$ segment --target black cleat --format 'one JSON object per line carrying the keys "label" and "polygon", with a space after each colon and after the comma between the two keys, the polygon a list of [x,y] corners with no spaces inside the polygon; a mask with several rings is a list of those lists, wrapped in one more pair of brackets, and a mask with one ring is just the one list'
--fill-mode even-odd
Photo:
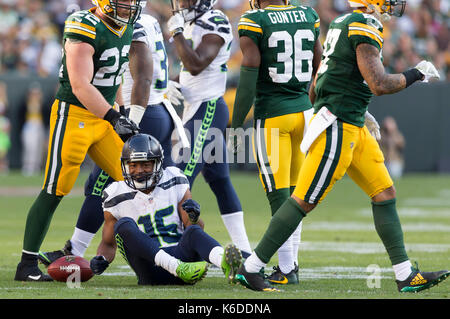
{"label": "black cleat", "polygon": [[273,287],[267,282],[263,273],[262,272],[254,273],[250,273],[245,270],[244,264],[242,264],[238,270],[235,278],[239,283],[248,288],[252,290],[258,291],[275,292],[281,291]]}
{"label": "black cleat", "polygon": [[68,239],[63,248],[63,249],[50,252],[43,252],[39,251],[38,258],[39,262],[40,262],[46,267],[47,267],[52,263],[58,259],[64,256],[69,255],[73,255],[71,251],[72,249],[71,243]]}
{"label": "black cleat", "polygon": [[450,271],[446,270],[439,271],[435,272],[421,272],[418,268],[416,263],[416,268],[412,267],[412,272],[410,276],[406,280],[402,281],[396,281],[398,288],[399,292],[418,292],[423,290],[428,289],[436,285],[444,280],[450,276]]}
{"label": "black cleat", "polygon": [[43,282],[49,282],[54,280],[48,275],[43,273],[42,272],[38,267],[37,264],[32,264],[20,262],[17,267],[15,276],[14,280],[19,281]]}
{"label": "black cleat", "polygon": [[289,284],[297,284],[299,283],[298,274],[298,266],[296,265],[294,269],[292,271],[287,274],[283,273],[280,269],[278,265],[273,267],[273,272],[269,275],[267,279],[270,283],[275,284],[280,284],[284,285]]}

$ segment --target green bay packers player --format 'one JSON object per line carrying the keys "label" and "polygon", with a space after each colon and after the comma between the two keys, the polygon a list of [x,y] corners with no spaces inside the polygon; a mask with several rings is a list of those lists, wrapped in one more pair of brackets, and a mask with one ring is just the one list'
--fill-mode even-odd
{"label": "green bay packers player", "polygon": [[[310,7],[289,5],[287,0],[254,0],[249,3],[255,10],[248,11],[241,17],[238,29],[243,57],[239,82],[236,97],[231,128],[236,129],[241,127],[256,97],[254,113],[254,132],[253,143],[261,180],[271,207],[273,215],[293,191],[304,156],[299,149],[306,126],[312,115],[312,105],[308,96],[308,87],[319,66],[323,48],[319,40],[320,20],[314,9]],[[276,284],[298,284],[298,252],[301,230],[301,223],[294,233],[278,250],[279,264],[269,277],[269,281]],[[242,139],[235,130],[230,136],[229,147],[236,150],[238,140]]]}
{"label": "green bay packers player", "polygon": [[49,147],[43,188],[29,211],[27,218],[21,260],[17,267],[15,280],[24,281],[49,281],[53,279],[42,273],[37,265],[37,258],[40,247],[48,230],[52,216],[61,200],[72,189],[86,154],[100,167],[116,180],[122,180],[120,157],[123,141],[138,132],[138,126],[113,108],[122,75],[128,65],[128,55],[133,34],[133,25],[141,13],[140,0],[94,0],[95,7],[89,10],[75,12],[66,19],[63,38],[64,50],[59,77],[60,87],[56,94],[56,98],[51,110]]}
{"label": "green bay packers player", "polygon": [[403,292],[415,292],[430,288],[449,276],[450,271],[423,272],[412,266],[405,248],[402,229],[396,209],[396,192],[392,181],[384,164],[384,159],[378,144],[364,124],[365,113],[372,94],[381,95],[394,93],[404,89],[417,81],[427,81],[431,78],[439,78],[439,74],[430,62],[422,61],[415,67],[400,74],[386,74],[381,59],[381,52],[383,44],[383,21],[393,15],[402,16],[407,1],[353,0],[348,3],[357,10],[338,17],[331,23],[324,45],[323,57],[315,81],[315,99],[314,106],[315,114],[302,141],[301,148],[307,155],[299,173],[297,185],[292,195],[274,215],[266,232],[253,253],[239,270],[237,276],[240,283],[254,290],[269,291],[274,290],[258,272],[292,233],[303,218],[319,203],[324,199],[336,182],[347,173],[371,200],[375,228],[387,252],[393,267],[398,291]]}

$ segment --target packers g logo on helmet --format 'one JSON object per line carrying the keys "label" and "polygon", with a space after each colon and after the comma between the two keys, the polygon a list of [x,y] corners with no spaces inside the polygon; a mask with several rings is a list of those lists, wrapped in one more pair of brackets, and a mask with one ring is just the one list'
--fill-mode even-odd
{"label": "packers g logo on helmet", "polygon": [[350,7],[365,7],[371,9],[380,14],[385,14],[385,13],[399,17],[403,15],[406,5],[406,0],[348,0]]}
{"label": "packers g logo on helmet", "polygon": [[[131,4],[126,4],[119,0],[92,0],[92,3],[101,10],[102,13],[106,15],[114,21],[117,25],[122,26],[129,24],[134,24],[140,16],[142,10],[142,6],[140,4],[141,0],[130,0]],[[123,11],[127,11],[127,14],[123,15],[118,14]]]}
{"label": "packers g logo on helmet", "polygon": [[[258,9],[262,8],[260,6],[259,0],[249,0],[250,5],[251,9]],[[291,2],[289,0],[285,0],[285,4],[287,5]]]}

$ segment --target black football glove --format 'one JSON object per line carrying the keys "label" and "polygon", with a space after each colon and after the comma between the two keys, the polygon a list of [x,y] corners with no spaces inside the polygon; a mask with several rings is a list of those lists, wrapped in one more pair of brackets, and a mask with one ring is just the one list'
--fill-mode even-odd
{"label": "black football glove", "polygon": [[197,223],[198,220],[200,215],[200,204],[195,201],[192,199],[188,199],[182,203],[182,207],[187,213],[191,222],[193,223]]}
{"label": "black football glove", "polygon": [[90,267],[92,271],[95,275],[99,275],[103,273],[108,267],[109,266],[109,262],[106,260],[104,256],[96,256],[92,258],[90,262]]}
{"label": "black football glove", "polygon": [[106,121],[110,122],[116,132],[125,143],[130,137],[139,133],[139,126],[131,120],[115,110],[111,108],[105,115],[104,118]]}

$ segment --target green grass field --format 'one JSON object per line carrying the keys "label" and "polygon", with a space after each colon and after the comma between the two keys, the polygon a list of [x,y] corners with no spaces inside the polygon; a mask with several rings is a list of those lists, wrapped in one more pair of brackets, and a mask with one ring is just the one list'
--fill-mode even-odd
{"label": "green grass field", "polygon": [[[194,286],[173,286],[145,287],[137,286],[135,275],[119,255],[105,273],[81,284],[81,289],[69,289],[65,283],[33,283],[17,282],[13,280],[16,266],[20,258],[26,214],[40,188],[42,176],[27,178],[13,173],[0,178],[0,199],[1,215],[0,238],[0,299],[79,299],[116,298],[135,299],[265,299],[378,299],[415,298],[450,299],[450,279],[430,290],[415,294],[399,294],[396,289],[393,272],[383,247],[374,229],[369,201],[348,177],[340,181],[328,197],[304,222],[299,257],[301,284],[283,287],[281,293],[266,293],[254,292],[237,285],[228,285],[219,269],[210,269],[206,278]],[[425,271],[433,271],[450,268],[450,176],[440,175],[409,175],[396,182],[398,197],[398,209],[403,226],[408,253],[411,260],[419,262],[419,266]],[[255,172],[241,173],[233,171],[232,178],[243,205],[248,236],[254,248],[262,235],[270,219],[268,205],[258,178]],[[79,178],[72,193],[64,199],[54,216],[49,232],[42,246],[43,250],[60,249],[71,236],[83,200],[82,186],[87,176],[84,172]],[[206,225],[205,230],[225,246],[230,240],[221,219],[215,199],[202,177],[198,177],[192,195],[202,204],[202,216]],[[94,255],[101,236],[99,231],[85,256],[88,260]],[[367,286],[370,274],[380,281],[380,288]],[[377,274],[366,270],[371,264],[379,267]],[[270,271],[277,261],[275,256],[266,271]]]}

